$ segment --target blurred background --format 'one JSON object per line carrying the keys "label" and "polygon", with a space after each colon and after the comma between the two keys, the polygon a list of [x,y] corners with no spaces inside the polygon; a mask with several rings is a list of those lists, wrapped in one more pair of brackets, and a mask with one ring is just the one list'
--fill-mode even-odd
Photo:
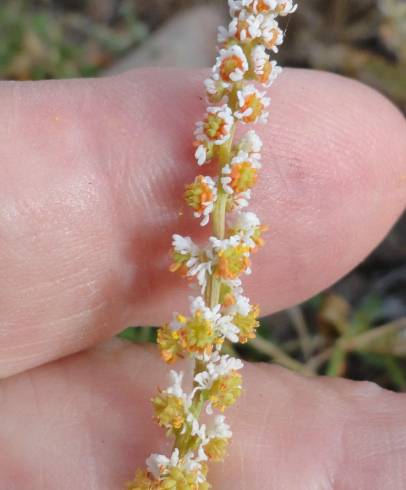
{"label": "blurred background", "polygon": [[[0,78],[20,80],[96,76],[145,65],[180,66],[209,66],[213,63],[216,26],[226,18],[225,0],[0,0]],[[304,374],[322,374],[374,381],[387,388],[406,392],[406,221],[404,217],[384,243],[358,268],[332,288],[304,304],[264,319],[256,340],[238,349],[237,355],[255,361],[272,361]],[[325,69],[359,79],[384,93],[406,113],[406,0],[302,0],[297,14],[285,22],[287,41],[278,58],[283,65]],[[135,342],[152,342],[156,330],[131,328],[122,333],[122,337]]]}

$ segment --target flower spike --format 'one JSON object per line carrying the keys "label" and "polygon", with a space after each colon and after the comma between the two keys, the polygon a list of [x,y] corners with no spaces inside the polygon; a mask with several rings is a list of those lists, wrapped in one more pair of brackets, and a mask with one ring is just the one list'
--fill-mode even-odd
{"label": "flower spike", "polygon": [[[170,270],[197,284],[199,293],[190,299],[189,310],[184,313],[174,313],[172,320],[158,330],[157,340],[162,359],[171,365],[181,358],[192,364],[194,371],[189,380],[182,372],[170,371],[170,385],[152,399],[155,420],[174,444],[169,454],[152,454],[146,461],[146,469],[137,471],[134,480],[127,485],[127,490],[209,490],[208,472],[210,463],[224,461],[233,434],[223,414],[242,394],[242,361],[222,352],[225,342],[244,343],[255,337],[258,326],[259,308],[244,295],[241,278],[251,272],[251,254],[264,245],[263,234],[268,230],[255,213],[246,210],[262,167],[261,157],[262,141],[252,128],[236,138],[237,125],[244,129],[248,124],[267,123],[270,100],[266,92],[280,74],[281,69],[268,53],[277,52],[285,37],[278,23],[278,17],[293,13],[298,6],[291,0],[228,0],[231,18],[228,26],[219,28],[217,58],[210,77],[204,82],[208,105],[205,115],[196,125],[194,144],[197,167],[207,165],[211,176],[199,175],[184,190],[184,200],[202,226],[211,225],[212,234],[205,245],[196,244],[189,236],[173,235]],[[207,416],[203,424],[200,419],[204,411]]]}

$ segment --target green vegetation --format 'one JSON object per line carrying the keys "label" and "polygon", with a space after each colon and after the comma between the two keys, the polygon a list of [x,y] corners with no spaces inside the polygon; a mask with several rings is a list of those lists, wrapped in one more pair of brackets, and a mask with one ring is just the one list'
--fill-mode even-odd
{"label": "green vegetation", "polygon": [[1,78],[24,80],[29,79],[64,78],[96,75],[102,68],[111,64],[113,60],[141,41],[147,34],[147,27],[139,21],[136,15],[133,2],[122,2],[112,23],[101,22],[81,12],[58,9],[42,2],[38,4],[25,0],[2,0],[0,8],[0,68]]}

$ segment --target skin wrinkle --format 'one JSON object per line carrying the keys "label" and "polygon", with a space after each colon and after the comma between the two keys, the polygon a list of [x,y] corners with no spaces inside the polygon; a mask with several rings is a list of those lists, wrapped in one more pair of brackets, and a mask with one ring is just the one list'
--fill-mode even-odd
{"label": "skin wrinkle", "polygon": [[[391,456],[392,453],[400,454],[406,450],[406,449],[402,435],[399,436],[396,432],[390,431],[387,425],[387,419],[382,422],[382,425],[378,424],[375,418],[375,423],[378,428],[383,431],[381,438],[376,446],[371,447],[368,443],[364,443],[364,447],[370,447],[368,452],[363,451],[359,453],[358,462],[367,461],[372,458],[375,459],[382,459],[385,455]],[[367,435],[367,426],[363,432]],[[362,425],[357,429],[362,430]],[[401,428],[400,431],[402,433]]]}
{"label": "skin wrinkle", "polygon": [[[98,432],[93,423],[93,419],[97,413],[100,413],[102,419],[103,417],[103,409],[98,402],[94,384],[90,384],[91,388],[86,394],[87,407],[84,411],[84,423],[87,428],[86,433],[87,435],[84,442],[84,447],[81,451],[89,463],[86,466],[86,471],[84,475],[82,475],[86,482],[86,487],[90,490],[98,490],[102,488],[100,481],[97,460],[98,445],[96,441],[98,437]],[[81,456],[79,453],[77,456],[79,461]]]}
{"label": "skin wrinkle", "polygon": [[[114,157],[107,145],[107,150],[110,154],[106,164],[106,160],[102,158],[97,163],[101,175],[110,200],[114,204],[112,205],[116,234],[119,238],[129,234],[130,227],[129,226],[128,213],[133,207],[133,203],[122,206],[122,195],[126,201],[132,196],[134,199],[136,194],[138,199],[142,193],[134,191],[134,189],[126,183],[131,182],[131,174],[130,170],[133,166],[134,160],[132,157],[132,152],[127,143],[129,139],[124,139],[122,144],[118,140],[116,146],[126,148],[119,156],[118,162]],[[142,268],[141,261],[137,264],[133,259],[132,255],[133,241],[131,236],[131,240],[125,238],[119,249],[120,257],[127,262],[127,274],[122,278],[124,283],[123,288],[129,289],[131,284],[138,279]],[[112,104],[115,110],[111,111],[111,106],[107,106],[102,105],[102,114],[106,111],[111,115],[107,120],[102,119],[103,123],[107,123],[109,129],[114,130],[116,125],[111,125],[111,120],[118,121],[119,133],[119,138],[128,137],[128,132],[122,130],[123,124],[128,124],[129,127],[134,126],[133,115],[128,112],[124,106],[120,110]],[[104,143],[106,133],[102,130],[96,137],[100,143],[100,155],[107,152],[103,150],[106,146]],[[104,89],[105,81],[98,81],[102,89],[103,98],[109,92]],[[132,136],[131,141],[135,143],[138,139]],[[124,313],[123,318],[128,317],[128,313]],[[111,97],[110,94],[106,100],[110,101]],[[143,188],[137,183],[139,190]],[[125,312],[128,309],[123,304]],[[116,240],[118,245],[120,244],[120,240]],[[124,187],[128,192],[123,192]],[[134,223],[139,221],[137,218]],[[123,327],[126,325],[122,323]]]}
{"label": "skin wrinkle", "polygon": [[[43,419],[44,411],[42,407],[41,401],[37,387],[37,380],[32,372],[28,372],[27,376],[31,388],[32,398],[34,400],[35,414],[35,419]],[[46,467],[45,469],[46,462],[44,461],[39,463],[37,467],[37,471],[38,485],[41,487],[45,487],[46,477]],[[37,447],[41,447],[41,445],[46,437],[46,435],[43,431],[35,441]]]}
{"label": "skin wrinkle", "polygon": [[[52,343],[51,334],[55,334],[55,338],[59,338],[61,343],[65,342],[70,336],[70,340],[79,339],[83,335],[83,331],[80,331],[81,325],[74,327],[73,325],[71,330],[67,331],[61,328],[55,331],[55,322],[49,322],[48,325],[41,323],[41,326],[44,330],[45,333],[48,328],[49,335],[34,341],[25,339],[26,342],[19,342],[19,344],[14,346],[8,347],[6,353],[11,353],[12,349],[19,350],[22,348],[27,347],[27,351],[38,345],[46,345]],[[58,320],[59,322],[63,321],[67,321],[71,319],[70,317],[66,317]],[[100,308],[96,307],[89,311],[96,311],[102,307],[100,304]],[[30,354],[26,354],[21,357],[22,360]],[[19,332],[17,330],[14,335],[19,336]],[[71,331],[76,328],[76,331],[73,332]],[[38,355],[38,352],[33,355]]]}
{"label": "skin wrinkle", "polygon": [[[55,338],[60,338],[60,343],[59,348],[61,353],[63,353],[65,343],[70,340],[70,345],[78,345],[77,349],[79,350],[81,345],[81,338],[85,333],[81,331],[81,327],[86,319],[99,311],[103,311],[108,308],[108,304],[102,303],[86,310],[52,321],[48,326],[49,336],[41,340],[35,341],[18,342],[14,349],[18,352],[27,347],[27,352],[40,345],[43,346],[39,351],[38,349],[33,353],[24,353],[24,355],[13,355],[13,349],[9,348],[3,352],[7,355],[7,359],[3,362],[0,355],[0,370],[2,363],[5,367],[5,372],[16,370],[25,365],[27,361],[35,361],[39,359],[52,359],[55,354]],[[70,325],[74,319],[77,324],[67,340],[66,335],[58,334],[52,338],[53,332],[59,324],[61,331],[64,323]],[[41,328],[46,332],[47,325],[41,323]],[[21,338],[17,331],[16,335],[19,340]],[[84,338],[89,342],[88,335]],[[98,326],[103,327],[103,323]],[[78,320],[82,320],[80,323]]]}
{"label": "skin wrinkle", "polygon": [[[155,139],[157,138],[167,146],[174,145],[172,138],[168,138],[166,134],[166,126],[161,123],[161,119],[171,121],[173,114],[171,113],[165,114],[165,105],[162,109],[160,118],[151,117],[149,109],[149,97],[155,98],[155,92],[149,95],[149,87],[142,87],[146,92],[143,98],[137,99],[138,106],[134,111],[142,115],[143,129],[152,135],[147,135],[147,140],[151,138]],[[147,217],[148,215],[148,209],[151,208],[151,198],[154,194],[155,183],[156,179],[152,165],[143,165],[143,173],[147,178],[143,179],[140,186],[140,180],[137,175],[131,172],[132,161],[129,161],[127,176],[128,175],[129,191],[134,194],[137,200],[141,199],[141,204],[145,205]],[[143,159],[154,161],[158,159],[162,160],[161,155],[159,157],[156,149],[158,145],[154,141],[154,145],[150,147],[150,151],[143,150]],[[128,107],[123,107],[124,114],[128,113]],[[164,181],[166,180],[165,173],[159,178]],[[127,89],[133,91],[135,87],[131,86]],[[164,172],[167,165],[163,165]],[[131,110],[131,115],[135,112]],[[174,185],[173,191],[176,190]]]}
{"label": "skin wrinkle", "polygon": [[246,482],[245,469],[245,459],[244,459],[240,442],[237,442],[237,444],[235,444],[236,448],[236,451],[238,455],[239,466],[240,470],[240,479],[239,479],[242,490],[247,490]]}
{"label": "skin wrinkle", "polygon": [[[26,301],[29,297],[30,293],[43,290],[49,296],[37,299],[38,303],[44,302],[45,303],[49,301],[49,299],[60,294],[59,290],[65,291],[66,293],[82,288],[86,288],[94,295],[99,291],[91,285],[97,284],[101,278],[98,277],[90,281],[88,279],[89,270],[87,267],[77,271],[73,271],[66,275],[61,274],[60,278],[52,278],[34,285],[28,285],[21,288],[20,296],[25,296]],[[75,280],[75,284],[67,284],[67,279],[70,281]],[[76,283],[79,279],[83,282]],[[53,286],[53,292],[50,287]],[[27,308],[32,306],[24,306]],[[50,288],[51,292],[48,291]]]}
{"label": "skin wrinkle", "polygon": [[[269,449],[271,449],[272,441],[269,437],[265,430],[262,432],[258,432],[256,448],[256,452],[254,456],[254,461],[260,458],[261,454],[267,454]],[[264,421],[262,425],[264,428],[269,427],[272,417],[271,406],[266,404],[265,408],[265,412],[263,417]],[[263,478],[263,471],[256,477],[258,485]],[[263,470],[266,472],[270,471],[268,467]]]}
{"label": "skin wrinkle", "polygon": [[[403,463],[406,454],[404,446],[401,451],[388,440],[388,433],[394,435],[400,431],[405,431],[403,413],[399,419],[399,423],[394,423],[393,404],[389,410],[382,407],[383,410],[381,415],[378,412],[378,418],[382,415],[382,422],[383,423],[377,424],[377,415],[375,412],[376,408],[381,406],[380,401],[386,397],[391,397],[390,393],[382,391],[381,395],[376,397],[375,404],[365,404],[361,398],[360,402],[364,403],[363,408],[363,413],[359,418],[358,422],[354,423],[356,411],[353,412],[352,421],[350,417],[344,426],[343,454],[345,454],[343,466],[353,465],[359,469],[360,478],[363,472],[374,475],[377,488],[392,488],[389,484],[389,479],[393,473],[393,461],[392,452],[397,452],[398,457],[401,458]],[[344,490],[350,482],[344,474],[339,488]],[[354,455],[349,464],[348,451],[354,451]],[[405,476],[404,471],[399,476],[398,482],[404,481]],[[374,434],[373,438],[370,429],[374,426]],[[378,477],[378,472],[380,468],[382,477]],[[388,465],[388,468],[384,470],[383,465]],[[399,402],[401,397],[396,397]],[[405,399],[403,394],[401,399]],[[398,488],[395,484],[393,488]]]}
{"label": "skin wrinkle", "polygon": [[[337,486],[337,483],[340,478],[340,468],[345,468],[343,462],[345,457],[344,452],[343,440],[344,428],[344,424],[342,423],[335,427],[336,433],[336,438],[334,447],[335,451],[334,455],[335,459],[334,460],[328,459],[326,470],[326,473],[328,480],[331,490],[335,490]],[[344,421],[344,417],[342,417],[341,421]]]}
{"label": "skin wrinkle", "polygon": [[[62,328],[60,325],[72,323],[72,328],[75,328],[75,324],[80,324],[79,320],[85,318],[85,319],[97,312],[106,310],[108,307],[108,302],[100,299],[97,303],[90,305],[87,304],[81,308],[77,308],[71,312],[66,311],[66,308],[63,312],[63,316],[60,314],[54,318],[50,317],[46,323],[40,318],[37,322],[33,321],[30,326],[34,328],[37,326],[49,331],[49,334],[52,335],[54,329]],[[16,330],[14,334],[19,336],[19,330],[24,330],[24,326],[19,327],[18,325],[10,325]],[[25,345],[35,346],[38,341],[31,340]],[[46,339],[39,339],[38,342],[41,343]],[[20,342],[19,345],[24,347],[24,343]],[[74,291],[78,288],[71,288]],[[34,306],[38,308],[38,303]],[[41,309],[38,309],[39,313],[41,313]],[[59,335],[57,331],[55,335]]]}
{"label": "skin wrinkle", "polygon": [[[173,202],[175,198],[179,193],[179,183],[182,189],[182,182],[177,182],[173,178],[173,159],[168,159],[164,161],[160,158],[161,169],[159,175],[151,164],[149,169],[144,175],[144,179],[140,179],[132,172],[128,181],[132,192],[143,209],[144,225],[147,227],[152,226],[154,230],[158,226],[167,227],[172,224],[177,217],[177,213],[176,209],[168,209],[167,202]],[[162,183],[169,183],[162,190]]]}
{"label": "skin wrinkle", "polygon": [[[307,440],[310,445],[311,437],[306,434],[308,433],[318,432],[313,430],[314,421],[310,419],[310,423],[309,427],[303,426],[301,423],[298,427],[298,423],[302,418],[306,420],[307,414],[306,407],[301,404],[296,408],[301,412],[299,414],[291,413],[291,420],[285,420],[286,427],[292,425],[292,432],[294,435],[294,439]],[[326,467],[325,452],[323,449],[323,456],[318,458],[317,455],[317,448],[312,448],[312,451],[315,451],[314,456],[315,461],[320,461],[320,466],[319,471],[315,472],[316,478],[311,484],[306,476],[305,480],[308,485],[306,488],[329,488],[331,484],[323,482],[326,478],[330,482],[331,478],[330,473],[337,469]],[[320,423],[319,432],[329,436],[323,446],[320,445],[320,450],[324,447],[334,449],[329,452],[330,459],[335,460],[335,456],[338,437],[333,437],[335,432],[329,431],[327,426],[324,430],[319,418],[316,425]],[[319,410],[313,410],[313,413],[319,413],[321,417],[323,413],[327,414],[330,410],[329,404],[326,404],[326,393],[319,392],[323,395],[319,402],[320,406]],[[316,383],[311,380],[304,379],[302,383],[308,385],[305,391],[316,394],[318,390],[314,390]],[[290,457],[293,463],[300,460],[295,454],[291,455],[288,448],[287,455],[281,455],[281,460],[282,466]],[[303,483],[299,480],[295,483],[295,488]],[[336,398],[331,405],[333,406],[337,404]],[[286,485],[286,488],[292,487],[292,483]],[[329,440],[332,436],[335,442]],[[289,448],[289,442],[285,445]],[[274,488],[280,488],[277,484]],[[286,409],[289,410],[289,404]],[[303,460],[302,464],[306,464]]]}

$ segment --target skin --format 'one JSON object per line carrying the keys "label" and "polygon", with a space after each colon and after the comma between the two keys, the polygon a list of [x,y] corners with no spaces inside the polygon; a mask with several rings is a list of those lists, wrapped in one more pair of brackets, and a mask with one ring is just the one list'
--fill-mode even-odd
{"label": "skin", "polygon": [[[0,471],[2,488],[10,490],[120,489],[150,452],[169,451],[168,441],[152,421],[149,401],[157,385],[165,386],[167,369],[152,349],[136,347],[117,340],[102,342],[129,324],[157,324],[170,318],[172,310],[182,308],[189,293],[183,281],[167,272],[169,239],[174,232],[205,237],[180,200],[181,187],[197,175],[190,141],[193,125],[204,112],[202,72],[143,70],[108,79],[29,83],[1,83],[0,91],[0,307]],[[406,149],[406,124],[401,114],[380,95],[358,83],[334,75],[301,70],[287,70],[271,90],[272,106],[270,124],[257,129],[264,141],[264,166],[251,208],[270,226],[267,246],[254,257],[254,275],[246,281],[246,293],[268,313],[297,303],[324,289],[352,269],[383,239],[405,207]],[[213,466],[210,474],[214,489],[402,490],[406,483],[406,398],[370,384],[340,380],[303,378],[276,367],[259,365],[246,367],[244,396],[229,413],[235,435],[226,465]]]}

